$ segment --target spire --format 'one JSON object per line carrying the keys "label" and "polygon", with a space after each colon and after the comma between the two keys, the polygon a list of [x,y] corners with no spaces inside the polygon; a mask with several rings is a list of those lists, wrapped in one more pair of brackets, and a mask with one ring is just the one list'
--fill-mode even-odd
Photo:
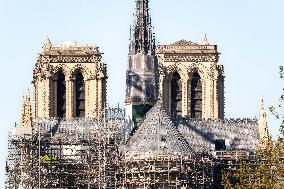
{"label": "spire", "polygon": [[209,40],[208,42],[207,34],[205,34],[203,41],[203,45],[209,45]]}
{"label": "spire", "polygon": [[139,108],[139,112],[143,110],[140,116],[143,117],[144,113],[144,109],[148,112],[149,107],[154,105],[157,100],[158,88],[158,73],[157,69],[158,67],[157,58],[155,52],[155,43],[154,36],[152,30],[151,20],[149,12],[149,0],[136,0],[136,10],[134,14],[134,21],[133,25],[130,29],[130,41],[128,59],[128,68],[126,74],[126,103],[128,107],[125,109],[127,110],[126,115],[132,119],[132,117]]}
{"label": "spire", "polygon": [[32,125],[32,113],[31,104],[30,91],[28,91],[28,95],[23,95],[22,99],[22,103],[21,118],[21,126],[24,127],[31,127]]}
{"label": "spire", "polygon": [[141,53],[146,54],[150,53],[153,54],[155,48],[155,44],[153,35],[152,31],[151,20],[149,12],[149,0],[136,0],[136,11],[133,28],[131,32],[130,53],[131,54]]}
{"label": "spire", "polygon": [[267,115],[264,108],[264,99],[262,95],[260,102],[259,120],[259,125],[260,141],[260,147],[261,149],[265,149],[265,148],[269,147],[270,141],[269,133],[268,128]]}
{"label": "spire", "polygon": [[44,51],[45,51],[49,50],[52,46],[51,42],[48,36],[47,35],[44,43],[43,50]]}
{"label": "spire", "polygon": [[260,112],[264,111],[264,97],[262,95],[260,102]]}

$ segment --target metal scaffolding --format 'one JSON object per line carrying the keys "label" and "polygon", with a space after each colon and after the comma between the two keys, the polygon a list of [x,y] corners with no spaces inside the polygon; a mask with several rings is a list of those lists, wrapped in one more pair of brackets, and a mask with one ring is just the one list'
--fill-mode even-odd
{"label": "metal scaffolding", "polygon": [[10,134],[9,143],[9,154],[6,167],[7,175],[6,188],[116,188],[115,181],[116,168],[118,161],[118,145],[126,142],[132,129],[133,124],[123,118],[122,109],[107,109],[104,113],[104,118],[100,119],[74,119],[70,120],[42,119],[34,119],[32,128],[19,128]]}
{"label": "metal scaffolding", "polygon": [[119,166],[117,173],[117,185],[122,187],[129,188],[195,188],[210,188],[213,183],[213,162],[207,158],[194,159],[182,156],[155,156],[147,158],[136,156],[129,159],[125,157]]}
{"label": "metal scaffolding", "polygon": [[12,130],[9,137],[9,154],[7,158],[6,169],[7,174],[6,189],[40,189],[65,189],[80,188],[84,189],[99,188],[105,189],[126,188],[215,188],[221,186],[221,170],[238,166],[238,158],[250,158],[251,153],[243,151],[222,151],[209,155],[195,154],[188,142],[184,139],[178,129],[171,121],[159,103],[158,104],[148,112],[142,124],[138,129],[134,129],[134,124],[125,118],[124,110],[117,108],[108,108],[102,111],[99,119],[87,119],[83,118],[67,120],[49,119],[34,119],[31,128],[19,127]]}

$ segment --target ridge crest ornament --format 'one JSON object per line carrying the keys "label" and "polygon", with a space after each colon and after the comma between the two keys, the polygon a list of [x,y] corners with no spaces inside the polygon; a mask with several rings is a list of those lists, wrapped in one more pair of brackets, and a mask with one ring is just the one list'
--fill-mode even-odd
{"label": "ridge crest ornament", "polygon": [[198,45],[198,44],[191,41],[188,41],[184,39],[180,40],[170,45],[184,46]]}

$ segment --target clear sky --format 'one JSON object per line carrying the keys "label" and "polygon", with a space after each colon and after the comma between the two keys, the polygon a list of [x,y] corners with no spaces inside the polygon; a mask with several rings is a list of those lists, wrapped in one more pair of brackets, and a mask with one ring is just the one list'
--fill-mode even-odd
{"label": "clear sky", "polygon": [[[70,39],[80,43],[97,45],[104,54],[103,59],[108,65],[108,102],[112,105],[124,103],[125,75],[127,60],[129,37],[129,28],[133,20],[135,1],[131,0],[17,0],[0,0],[0,78],[1,82],[0,105],[0,147],[1,151],[0,158],[0,188],[4,188],[4,167],[7,154],[7,139],[8,132],[19,119],[21,101],[21,97],[27,89],[32,87],[32,71],[36,62],[37,54],[41,50],[45,37],[49,35],[53,45]],[[277,104],[284,82],[279,79],[278,68],[283,62],[284,27],[283,23],[284,13],[284,0],[240,0],[236,1],[222,0],[153,0],[150,2],[152,19],[157,40],[161,44],[169,44],[184,38],[196,42],[201,42],[205,33],[208,35],[209,43],[217,44],[221,54],[219,63],[225,65],[225,77],[226,117],[258,117],[260,97],[264,96],[266,108]],[[278,132],[279,121],[269,114],[270,133],[275,137]]]}

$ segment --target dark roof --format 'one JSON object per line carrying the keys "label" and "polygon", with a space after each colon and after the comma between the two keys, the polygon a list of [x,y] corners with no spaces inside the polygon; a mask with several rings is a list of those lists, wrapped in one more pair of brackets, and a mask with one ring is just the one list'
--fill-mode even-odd
{"label": "dark roof", "polygon": [[151,156],[168,155],[172,155],[176,156],[177,155],[192,156],[194,153],[192,149],[188,143],[172,122],[164,109],[163,109],[160,101],[158,101],[154,107],[148,112],[145,119],[141,125],[128,142],[125,149],[125,155],[129,157],[134,156]]}

